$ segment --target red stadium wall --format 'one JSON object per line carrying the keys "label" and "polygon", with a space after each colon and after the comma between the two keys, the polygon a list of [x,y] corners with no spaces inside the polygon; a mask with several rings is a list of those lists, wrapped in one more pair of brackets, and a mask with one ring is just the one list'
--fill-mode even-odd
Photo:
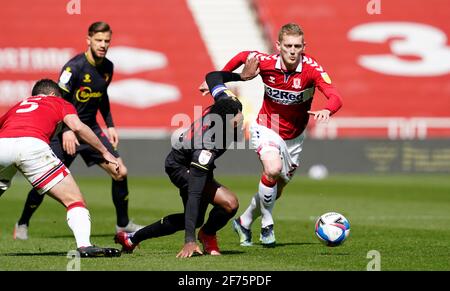
{"label": "red stadium wall", "polygon": [[[307,44],[307,52],[314,56],[328,72],[344,99],[344,106],[329,127],[316,127],[312,132],[317,136],[364,136],[404,138],[450,137],[450,48],[448,39],[450,32],[450,2],[446,0],[308,0],[253,0],[261,21],[265,26],[267,33],[275,43],[279,27],[286,23],[294,21],[303,27]],[[319,108],[323,103],[323,98],[317,92],[313,107]]]}
{"label": "red stadium wall", "polygon": [[118,59],[115,63],[115,73],[109,91],[111,99],[114,121],[120,128],[152,128],[175,129],[178,125],[171,127],[172,117],[178,113],[185,113],[192,117],[194,104],[206,106],[212,100],[199,94],[197,88],[204,76],[213,66],[185,0],[172,0],[158,1],[136,0],[127,2],[115,0],[80,1],[80,14],[68,14],[67,5],[70,1],[55,0],[21,1],[2,1],[0,13],[0,114],[4,113],[9,106],[30,94],[31,86],[35,80],[45,77],[57,79],[62,65],[74,55],[86,50],[86,37],[88,25],[99,20],[108,22],[112,26],[113,34],[111,47],[107,57]]}
{"label": "red stadium wall", "polygon": [[[269,36],[275,41],[278,28],[291,20],[302,25],[306,34],[307,50],[328,72],[344,99],[344,106],[327,127],[312,124],[310,135],[323,138],[352,137],[413,138],[450,137],[450,49],[448,40],[450,29],[450,1],[443,0],[252,0]],[[212,100],[199,94],[196,88],[213,65],[185,0],[148,1],[144,0],[131,0],[126,2],[118,0],[43,0],[20,2],[2,1],[0,12],[0,115],[14,103],[27,96],[34,81],[44,77],[57,78],[61,67],[72,56],[86,49],[85,37],[87,28],[94,21],[102,20],[111,24],[113,31],[112,45],[108,55],[115,63],[115,74],[109,91],[115,123],[122,129],[162,129],[166,132],[177,128],[178,124],[171,126],[172,117],[179,113],[194,114],[193,105],[208,105]],[[80,3],[80,14],[69,14],[66,7],[69,2]],[[317,92],[313,107],[318,108],[324,103],[321,94]],[[379,12],[374,5],[372,10],[367,10],[369,2],[381,4]]]}

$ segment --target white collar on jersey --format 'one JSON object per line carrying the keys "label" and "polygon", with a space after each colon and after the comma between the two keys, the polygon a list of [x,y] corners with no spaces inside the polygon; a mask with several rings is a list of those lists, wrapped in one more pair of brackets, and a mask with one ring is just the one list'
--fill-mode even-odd
{"label": "white collar on jersey", "polygon": [[[277,60],[275,66],[276,69],[281,70],[281,60],[282,60],[280,55],[278,55]],[[297,72],[301,72],[302,70],[303,54],[301,57],[301,60],[295,71]]]}

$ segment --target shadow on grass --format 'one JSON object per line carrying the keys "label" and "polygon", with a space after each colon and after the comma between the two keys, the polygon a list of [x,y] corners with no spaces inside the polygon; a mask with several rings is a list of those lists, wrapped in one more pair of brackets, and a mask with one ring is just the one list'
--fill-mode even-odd
{"label": "shadow on grass", "polygon": [[219,252],[223,255],[239,255],[245,253],[244,251],[228,250],[222,250]]}
{"label": "shadow on grass", "polygon": [[288,243],[276,243],[275,246],[269,247],[271,246],[262,246],[262,244],[254,244],[266,248],[274,248],[288,246],[298,246],[309,245],[313,245],[320,244],[320,243],[302,242],[290,242]]}
{"label": "shadow on grass", "polygon": [[32,256],[67,256],[67,252],[36,252],[34,253],[12,253],[0,254],[0,256],[15,256],[20,257],[25,256],[23,257]]}
{"label": "shadow on grass", "polygon": [[[105,234],[91,234],[90,238],[94,238],[99,237],[97,238],[103,237],[107,237],[114,238],[114,233],[109,233]],[[59,235],[49,236],[46,238],[73,238],[75,237],[71,234],[66,234],[68,235]]]}
{"label": "shadow on grass", "polygon": [[342,253],[326,252],[322,252],[318,254],[321,256],[348,256],[351,254],[349,253]]}

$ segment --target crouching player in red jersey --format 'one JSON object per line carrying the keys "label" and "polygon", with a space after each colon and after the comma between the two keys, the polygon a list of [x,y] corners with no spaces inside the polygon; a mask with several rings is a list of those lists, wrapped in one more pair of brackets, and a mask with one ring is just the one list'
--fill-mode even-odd
{"label": "crouching player in red jersey", "polygon": [[[233,71],[245,63],[248,58],[256,58],[259,62],[259,74],[262,78],[265,89],[263,103],[256,121],[250,125],[251,144],[256,151],[263,167],[262,173],[257,193],[253,197],[250,204],[241,216],[233,221],[233,229],[238,233],[241,246],[247,246],[252,245],[251,226],[256,217],[262,216],[262,225],[260,239],[263,246],[275,246],[274,221],[272,215],[275,200],[280,197],[285,186],[289,182],[300,162],[300,155],[302,150],[305,131],[310,116],[321,122],[327,122],[331,115],[337,112],[343,104],[341,98],[324,68],[313,58],[305,52],[304,32],[297,24],[289,23],[280,29],[276,46],[280,53],[271,55],[253,51],[244,51],[239,53],[226,64],[222,71]],[[310,111],[316,86],[328,100],[324,108],[316,111]],[[207,88],[203,83],[199,89],[206,94]]]}
{"label": "crouching player in red jersey", "polygon": [[47,193],[66,207],[67,211],[67,222],[75,237],[78,251],[81,257],[91,257],[120,256],[120,250],[112,248],[104,248],[93,246],[90,241],[90,234],[91,226],[90,215],[78,186],[67,168],[55,155],[49,146],[50,139],[57,129],[58,125],[63,122],[81,138],[102,154],[105,161],[114,165],[118,171],[119,165],[117,160],[107,149],[90,128],[80,121],[74,106],[60,97],[61,91],[56,83],[48,79],[44,79],[37,82],[32,89],[32,96],[25,99],[11,108],[7,113],[0,117],[0,195],[4,193],[10,186],[12,179],[18,169],[42,196]]}

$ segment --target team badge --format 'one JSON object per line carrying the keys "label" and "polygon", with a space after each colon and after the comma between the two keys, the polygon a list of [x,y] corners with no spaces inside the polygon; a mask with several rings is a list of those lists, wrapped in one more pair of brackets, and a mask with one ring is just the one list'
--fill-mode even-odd
{"label": "team badge", "polygon": [[67,84],[69,81],[72,75],[71,71],[70,73],[70,68],[68,67],[69,68],[65,68],[67,69],[63,71],[59,79],[59,82],[62,84]]}
{"label": "team badge", "polygon": [[292,87],[296,89],[300,89],[301,87],[301,79],[299,78],[295,78],[293,79],[293,83]]}
{"label": "team badge", "polygon": [[269,76],[269,78],[268,82],[273,83],[275,83],[275,77],[273,76]]}
{"label": "team badge", "polygon": [[91,81],[91,76],[89,74],[85,74],[84,77],[83,82],[88,83],[92,82]]}
{"label": "team badge", "polygon": [[212,156],[212,153],[206,150],[202,150],[200,154],[198,159],[200,164],[203,165],[207,165],[210,160]]}
{"label": "team badge", "polygon": [[323,73],[321,73],[321,75],[323,79],[326,83],[331,84],[331,80],[327,73],[325,72]]}

